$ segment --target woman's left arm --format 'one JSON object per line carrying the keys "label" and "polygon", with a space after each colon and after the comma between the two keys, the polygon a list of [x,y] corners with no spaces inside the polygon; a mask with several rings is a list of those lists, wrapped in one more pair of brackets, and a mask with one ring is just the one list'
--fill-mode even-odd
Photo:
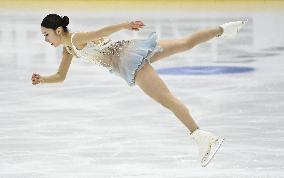
{"label": "woman's left arm", "polygon": [[143,22],[141,21],[133,21],[131,22],[126,22],[118,24],[105,27],[100,29],[96,31],[84,32],[79,32],[75,34],[77,35],[73,37],[75,38],[74,40],[82,44],[92,41],[97,40],[103,37],[108,36],[115,32],[119,31],[123,29],[127,29],[132,30],[139,31],[139,29],[144,27],[145,26]]}

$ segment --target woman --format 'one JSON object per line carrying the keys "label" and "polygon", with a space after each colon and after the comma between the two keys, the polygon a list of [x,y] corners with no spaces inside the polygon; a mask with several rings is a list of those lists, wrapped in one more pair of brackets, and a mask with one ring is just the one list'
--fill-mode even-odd
{"label": "woman", "polygon": [[57,73],[49,76],[44,76],[34,73],[32,76],[32,84],[64,82],[73,56],[78,57],[88,62],[94,62],[104,67],[110,72],[122,77],[130,86],[137,84],[144,92],[163,106],[172,111],[175,115],[188,129],[191,136],[196,142],[199,148],[199,154],[201,165],[206,166],[213,157],[223,142],[223,139],[220,139],[212,133],[201,130],[191,116],[185,105],[173,95],[159,76],[150,64],[174,54],[188,50],[201,43],[209,40],[215,37],[224,36],[234,36],[243,26],[247,22],[243,21],[231,22],[215,27],[200,30],[194,33],[190,36],[178,39],[163,40],[157,41],[157,36],[155,32],[151,33],[147,39],[143,39],[125,40],[114,42],[105,38],[115,32],[125,29],[137,31],[144,27],[144,23],[140,21],[127,22],[109,26],[100,29],[96,31],[71,33],[68,29],[69,19],[67,16],[62,17],[56,14],[49,14],[43,20],[41,24],[41,32],[45,37],[45,41],[56,47],[63,45],[63,57]]}

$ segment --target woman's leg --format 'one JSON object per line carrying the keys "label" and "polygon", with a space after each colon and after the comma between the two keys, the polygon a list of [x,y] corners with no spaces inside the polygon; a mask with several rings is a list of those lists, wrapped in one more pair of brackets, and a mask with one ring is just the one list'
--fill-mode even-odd
{"label": "woman's leg", "polygon": [[144,64],[146,65],[137,73],[135,80],[136,83],[145,93],[158,102],[163,106],[167,108],[175,114],[180,120],[190,131],[192,134],[198,127],[195,121],[194,121],[185,105],[174,96],[171,93],[165,84],[152,67],[152,66],[148,64]]}
{"label": "woman's leg", "polygon": [[163,49],[163,51],[156,53],[151,59],[152,63],[169,56],[178,53],[186,51],[201,43],[205,42],[217,36],[218,36],[222,35],[223,31],[224,30],[220,27],[213,27],[209,28],[203,29],[193,33],[192,35],[178,39],[161,40],[157,42]]}

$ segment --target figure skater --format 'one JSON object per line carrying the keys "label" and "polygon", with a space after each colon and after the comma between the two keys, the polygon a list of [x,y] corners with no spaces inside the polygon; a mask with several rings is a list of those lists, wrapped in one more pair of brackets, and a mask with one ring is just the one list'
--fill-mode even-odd
{"label": "figure skater", "polygon": [[74,56],[88,62],[93,62],[105,68],[111,73],[115,74],[123,78],[129,86],[138,85],[143,91],[146,94],[166,108],[173,112],[176,117],[186,126],[189,131],[189,135],[196,141],[199,149],[199,159],[201,166],[205,167],[213,157],[223,142],[223,139],[219,138],[212,133],[200,129],[191,116],[186,106],[176,97],[172,94],[166,85],[150,64],[163,59],[169,56],[175,54],[189,50],[199,44],[207,41],[215,37],[226,36],[234,36],[244,25],[247,21],[239,21],[226,23],[222,25],[199,30],[191,35],[177,39],[161,40],[157,41],[157,34],[153,32],[145,39],[122,40],[114,42],[106,37],[115,32],[125,29],[138,31],[146,25],[141,21],[134,21],[117,24],[104,27],[95,31],[71,33],[67,27],[70,19],[66,16],[62,17],[56,14],[49,14],[42,20],[41,27],[41,31],[45,38],[45,41],[56,47],[63,45],[63,56],[57,73],[48,76],[44,76],[34,73],[31,78],[33,86],[40,83],[55,83],[64,81],[73,57]]}

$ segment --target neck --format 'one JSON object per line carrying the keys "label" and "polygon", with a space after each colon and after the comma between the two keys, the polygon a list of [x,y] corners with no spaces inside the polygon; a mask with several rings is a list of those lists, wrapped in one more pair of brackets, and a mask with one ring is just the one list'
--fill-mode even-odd
{"label": "neck", "polygon": [[61,40],[61,41],[64,46],[71,46],[71,36],[72,34],[68,32],[66,34],[62,35]]}

